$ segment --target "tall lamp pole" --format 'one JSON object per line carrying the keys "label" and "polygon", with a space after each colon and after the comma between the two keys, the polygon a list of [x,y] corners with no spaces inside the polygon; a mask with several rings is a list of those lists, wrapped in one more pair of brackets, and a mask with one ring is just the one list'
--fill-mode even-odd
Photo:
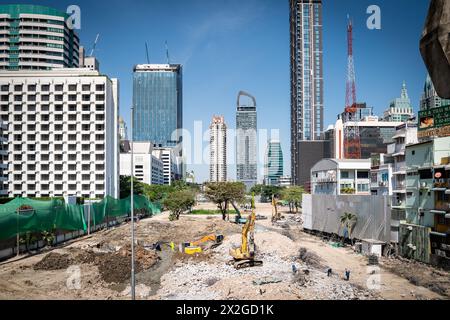
{"label": "tall lamp pole", "polygon": [[135,301],[135,252],[134,247],[135,243],[134,216],[134,151],[133,140],[134,136],[133,132],[134,112],[134,105],[131,108],[131,207],[131,264],[131,299]]}

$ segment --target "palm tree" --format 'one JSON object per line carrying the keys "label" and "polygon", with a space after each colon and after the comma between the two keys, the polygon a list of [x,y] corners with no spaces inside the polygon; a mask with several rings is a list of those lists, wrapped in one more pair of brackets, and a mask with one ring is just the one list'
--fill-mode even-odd
{"label": "palm tree", "polygon": [[[355,225],[357,221],[357,215],[349,212],[346,212],[341,216],[340,221],[342,226],[347,228],[348,234],[348,238],[351,239],[351,234],[352,230]],[[345,239],[345,233],[344,235],[344,241]]]}

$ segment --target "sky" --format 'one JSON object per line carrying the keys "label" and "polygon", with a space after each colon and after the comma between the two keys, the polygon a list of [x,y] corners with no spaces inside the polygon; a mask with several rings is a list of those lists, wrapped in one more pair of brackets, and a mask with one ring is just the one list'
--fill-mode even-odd
{"label": "sky", "polygon": [[[100,34],[95,55],[99,60],[101,72],[120,80],[120,112],[130,128],[130,106],[132,102],[132,73],[134,65],[147,62],[144,43],[148,42],[150,63],[166,63],[165,40],[168,44],[170,63],[183,63],[184,119],[184,128],[193,133],[195,121],[203,121],[203,130],[207,130],[213,115],[224,115],[228,128],[235,128],[235,114],[237,95],[240,90],[245,90],[255,96],[257,101],[259,129],[278,129],[283,149],[286,175],[290,175],[290,109],[289,0],[110,0],[106,1],[64,0],[16,2],[51,6],[64,11],[69,5],[76,4],[81,8],[81,28],[79,32],[81,42],[89,52],[93,45],[96,35]],[[393,99],[400,96],[401,87],[404,80],[416,112],[426,76],[426,72],[419,50],[419,41],[430,0],[323,0],[324,89],[325,127],[335,122],[338,113],[342,113],[345,102],[345,87],[347,64],[347,45],[346,34],[347,14],[354,20],[354,50],[358,101],[366,101],[379,116]],[[370,5],[378,5],[381,10],[381,30],[369,30],[365,24],[370,15],[365,12]],[[194,170],[197,182],[208,180],[209,168],[207,164],[199,165],[188,165],[188,170]],[[228,173],[230,179],[235,179],[235,171],[232,166]]]}

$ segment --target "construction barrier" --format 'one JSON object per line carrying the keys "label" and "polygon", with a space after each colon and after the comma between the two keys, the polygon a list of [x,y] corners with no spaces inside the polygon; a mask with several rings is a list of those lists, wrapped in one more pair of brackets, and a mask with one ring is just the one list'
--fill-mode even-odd
{"label": "construction barrier", "polygon": [[[63,200],[55,199],[48,201],[39,201],[26,198],[17,198],[7,203],[0,206],[0,240],[10,239],[20,234],[42,232],[50,232],[54,230],[77,231],[87,231],[88,218],[85,218],[84,209],[84,205],[68,205]],[[131,196],[127,198],[119,200],[111,197],[107,197],[100,202],[91,204],[90,217],[90,225],[99,225],[114,218],[122,217],[130,215],[131,211]],[[160,213],[161,211],[160,205],[151,202],[146,198],[142,196],[134,195],[134,205],[135,211],[143,211],[147,214],[152,215]]]}

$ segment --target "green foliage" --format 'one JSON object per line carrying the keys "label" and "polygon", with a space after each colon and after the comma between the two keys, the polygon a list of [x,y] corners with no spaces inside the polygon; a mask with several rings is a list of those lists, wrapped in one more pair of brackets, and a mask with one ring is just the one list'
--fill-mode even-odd
{"label": "green foliage", "polygon": [[297,214],[302,201],[302,197],[305,192],[303,188],[304,187],[297,186],[293,186],[282,190],[281,195],[282,200],[283,200],[289,203],[290,211],[292,212],[294,207],[295,207]]}
{"label": "green foliage", "polygon": [[354,214],[349,212],[345,212],[340,218],[341,225],[347,228],[349,237],[351,240],[351,233],[353,228],[357,222],[358,217]]}
{"label": "green foliage", "polygon": [[240,182],[219,182],[215,183],[210,183],[206,184],[205,190],[205,194],[206,198],[217,205],[219,210],[222,212],[223,221],[224,219],[225,221],[227,212],[228,206],[231,202],[241,202],[245,200],[245,185]]}
{"label": "green foliage", "polygon": [[254,186],[253,186],[250,191],[250,195],[253,194],[257,195],[261,195],[262,189],[265,186],[263,185],[258,184]]}
{"label": "green foliage", "polygon": [[[120,176],[120,198],[123,199],[129,197],[131,194],[131,177],[129,176]],[[139,195],[144,195],[145,184],[139,181],[135,178],[133,178],[133,182],[134,194]]]}
{"label": "green foliage", "polygon": [[272,200],[272,196],[274,196],[276,198],[280,198],[281,195],[284,189],[284,188],[276,186],[268,186],[264,185],[266,186],[262,186],[260,196],[261,194],[261,201],[264,202],[271,202]]}
{"label": "green foliage", "polygon": [[182,190],[178,190],[171,193],[165,198],[163,203],[166,208],[171,212],[169,217],[170,221],[179,220],[180,215],[185,211],[189,210],[196,204],[195,198],[195,194],[192,190],[188,189],[184,189]]}
{"label": "green foliage", "polygon": [[42,238],[46,244],[48,246],[52,246],[56,238],[55,234],[51,232],[45,231],[43,232],[42,233]]}

